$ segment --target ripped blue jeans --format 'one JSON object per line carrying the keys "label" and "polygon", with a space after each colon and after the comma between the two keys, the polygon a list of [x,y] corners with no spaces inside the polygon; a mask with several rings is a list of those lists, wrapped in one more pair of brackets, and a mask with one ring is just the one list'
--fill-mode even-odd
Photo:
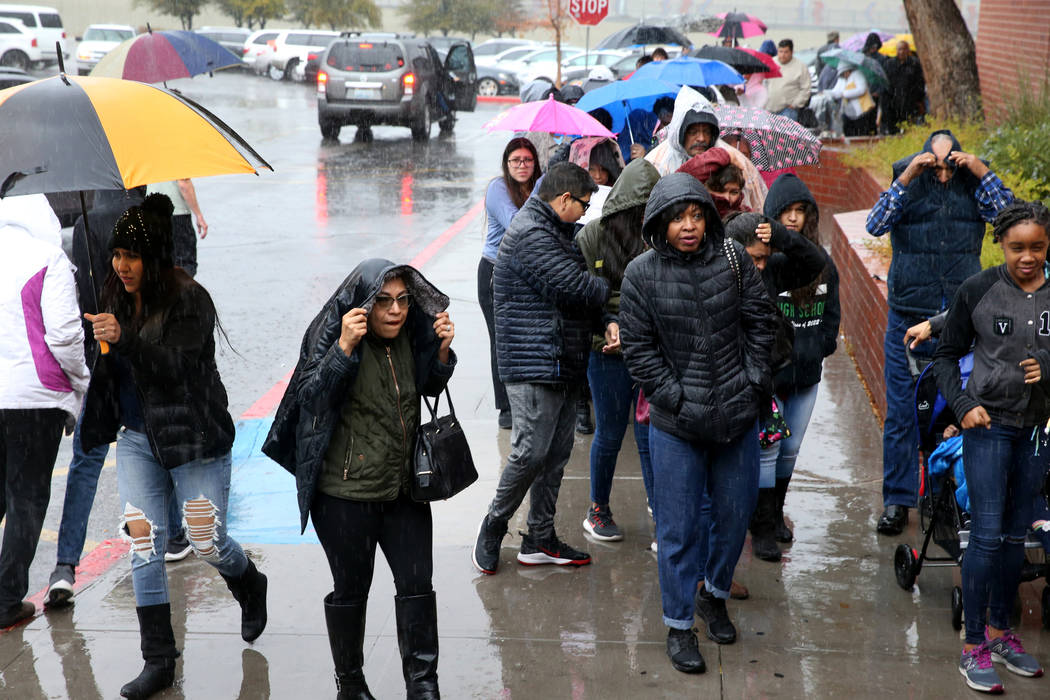
{"label": "ripped blue jeans", "polygon": [[161,466],[152,453],[147,436],[143,433],[124,429],[118,432],[116,454],[119,493],[123,511],[121,533],[131,541],[132,578],[137,607],[168,603],[169,599],[164,557],[167,534],[169,501],[173,498],[180,504],[187,536],[196,554],[226,576],[239,577],[247,568],[247,558],[239,544],[226,534],[225,524],[231,474],[231,456],[229,452],[217,458],[195,460],[169,470]]}

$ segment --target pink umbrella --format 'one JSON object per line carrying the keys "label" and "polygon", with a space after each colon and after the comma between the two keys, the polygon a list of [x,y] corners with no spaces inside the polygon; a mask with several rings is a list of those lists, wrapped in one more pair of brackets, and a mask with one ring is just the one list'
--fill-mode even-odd
{"label": "pink umbrella", "polygon": [[761,74],[766,78],[773,78],[782,77],[782,74],[775,60],[770,56],[760,51],[745,47],[737,47],[737,50],[743,51],[753,56],[762,62],[769,69]]}
{"label": "pink umbrella", "polygon": [[538,101],[526,103],[516,106],[499,115],[485,125],[486,130],[533,131],[586,136],[602,136],[616,139],[615,135],[587,113],[575,107],[558,102],[551,96],[545,101]]}
{"label": "pink umbrella", "polygon": [[866,41],[867,37],[870,33],[876,33],[879,37],[880,41],[884,42],[894,37],[893,34],[875,29],[858,33],[849,37],[840,44],[840,48],[850,49],[856,51],[861,51]]}
{"label": "pink umbrella", "polygon": [[749,14],[738,12],[726,12],[715,16],[723,20],[723,25],[717,30],[709,34],[722,37],[731,37],[735,39],[745,38],[766,34],[767,26],[761,19]]}

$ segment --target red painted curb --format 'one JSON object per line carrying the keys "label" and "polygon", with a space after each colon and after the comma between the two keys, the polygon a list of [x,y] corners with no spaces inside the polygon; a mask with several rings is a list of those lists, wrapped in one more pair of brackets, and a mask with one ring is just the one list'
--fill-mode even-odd
{"label": "red painted curb", "polygon": [[514,104],[520,103],[521,101],[519,97],[511,95],[507,95],[505,96],[478,96],[476,100],[480,103]]}

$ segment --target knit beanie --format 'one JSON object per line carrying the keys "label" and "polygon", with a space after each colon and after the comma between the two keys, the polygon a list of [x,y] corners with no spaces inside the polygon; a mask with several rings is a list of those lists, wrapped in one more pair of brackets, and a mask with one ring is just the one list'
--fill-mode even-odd
{"label": "knit beanie", "polygon": [[114,227],[108,249],[122,248],[137,253],[143,257],[156,261],[162,267],[171,267],[173,263],[173,249],[172,216],[174,208],[170,198],[163,194],[153,193],[146,197],[142,204],[127,209],[120,217]]}
{"label": "knit beanie", "polygon": [[802,180],[792,173],[786,173],[779,176],[769,188],[764,205],[763,213],[768,217],[775,220],[779,219],[780,214],[789,206],[798,202],[809,202],[816,208],[817,202]]}
{"label": "knit beanie", "polygon": [[772,57],[777,55],[777,48],[775,43],[770,39],[765,39],[761,45],[759,50],[764,53]]}

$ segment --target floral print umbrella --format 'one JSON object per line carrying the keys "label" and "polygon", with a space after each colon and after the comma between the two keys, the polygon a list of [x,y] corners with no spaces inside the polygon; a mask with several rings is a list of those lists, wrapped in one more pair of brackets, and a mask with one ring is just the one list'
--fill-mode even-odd
{"label": "floral print umbrella", "polygon": [[738,132],[748,143],[751,149],[751,160],[760,171],[772,171],[799,166],[819,164],[819,156],[822,145],[821,141],[808,130],[789,118],[771,113],[762,109],[725,104],[713,105],[721,132]]}

